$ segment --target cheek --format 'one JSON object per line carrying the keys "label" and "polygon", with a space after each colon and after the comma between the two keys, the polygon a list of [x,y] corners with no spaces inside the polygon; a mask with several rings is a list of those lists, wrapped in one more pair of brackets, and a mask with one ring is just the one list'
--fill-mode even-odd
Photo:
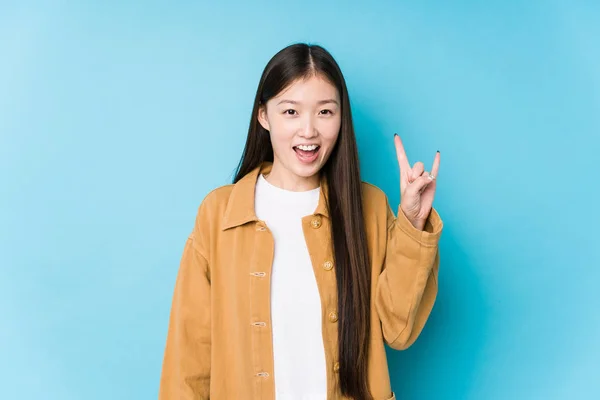
{"label": "cheek", "polygon": [[277,149],[281,149],[292,146],[291,145],[294,134],[294,131],[286,128],[285,126],[278,126],[272,125],[272,130],[270,131],[270,135],[271,141],[273,148]]}
{"label": "cheek", "polygon": [[339,119],[336,121],[328,121],[331,122],[327,124],[321,131],[321,136],[328,141],[330,145],[333,145],[337,139],[337,138],[339,134],[341,125],[341,121]]}
{"label": "cheek", "polygon": [[276,115],[270,119],[271,129],[277,136],[283,139],[292,136],[295,131],[296,127],[293,121],[286,119],[280,116]]}

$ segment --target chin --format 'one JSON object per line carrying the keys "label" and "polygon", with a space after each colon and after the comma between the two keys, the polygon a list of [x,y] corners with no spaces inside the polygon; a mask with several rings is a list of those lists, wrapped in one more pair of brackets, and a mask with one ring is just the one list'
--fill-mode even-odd
{"label": "chin", "polygon": [[311,177],[318,173],[322,169],[322,165],[319,161],[309,165],[305,165],[301,164],[296,161],[292,169],[296,175],[307,178]]}

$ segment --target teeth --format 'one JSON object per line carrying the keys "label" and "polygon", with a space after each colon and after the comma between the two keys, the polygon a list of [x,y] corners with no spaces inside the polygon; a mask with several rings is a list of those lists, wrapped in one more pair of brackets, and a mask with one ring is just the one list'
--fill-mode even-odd
{"label": "teeth", "polygon": [[307,146],[303,145],[299,145],[298,148],[305,151],[310,151],[314,150],[319,146],[315,145],[309,145]]}

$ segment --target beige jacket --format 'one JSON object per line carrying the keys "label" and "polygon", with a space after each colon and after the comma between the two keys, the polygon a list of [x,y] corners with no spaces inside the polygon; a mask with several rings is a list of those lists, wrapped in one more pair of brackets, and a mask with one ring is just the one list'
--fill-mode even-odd
{"label": "beige jacket", "polygon": [[[257,218],[254,211],[254,189],[259,173],[269,173],[273,164],[267,161],[235,184],[220,187],[208,194],[199,207],[194,227],[185,245],[176,281],[160,382],[159,400],[207,399],[216,400],[274,400],[273,352],[270,319],[270,277],[274,247],[273,237],[265,223]],[[396,218],[383,191],[363,181],[362,188],[372,282],[371,315],[371,334],[368,378],[370,390],[375,400],[396,399],[391,388],[384,343],[399,350],[408,348],[420,334],[436,299],[439,259],[438,244],[443,224],[436,210],[432,209],[423,232],[415,228],[400,209]],[[327,368],[328,400],[344,399],[339,390],[337,351],[337,290],[330,235],[329,215],[324,202],[328,182],[323,178],[318,206],[314,213],[302,218],[303,231],[309,251],[322,305],[322,332]]]}

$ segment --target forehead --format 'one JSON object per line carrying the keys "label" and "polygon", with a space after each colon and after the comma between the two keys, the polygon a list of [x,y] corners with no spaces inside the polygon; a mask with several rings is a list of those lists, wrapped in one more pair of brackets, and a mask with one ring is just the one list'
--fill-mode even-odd
{"label": "forehead", "polygon": [[308,102],[316,102],[325,99],[333,98],[339,100],[338,92],[335,86],[330,83],[329,81],[318,75],[312,75],[309,77],[296,80],[286,88],[279,93],[275,98],[279,100],[285,99]]}

